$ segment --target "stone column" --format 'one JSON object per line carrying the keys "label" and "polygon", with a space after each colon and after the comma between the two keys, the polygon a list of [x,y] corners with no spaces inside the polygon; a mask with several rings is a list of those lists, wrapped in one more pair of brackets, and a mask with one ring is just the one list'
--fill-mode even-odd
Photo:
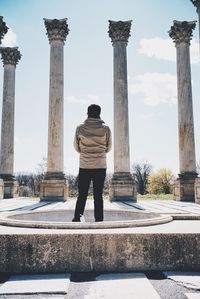
{"label": "stone column", "polygon": [[199,20],[199,43],[200,41],[200,0],[191,0],[191,1],[194,5],[196,7]]}
{"label": "stone column", "polygon": [[179,139],[179,157],[180,171],[179,178],[175,181],[174,188],[174,199],[178,201],[194,201],[195,197],[194,190],[194,186],[195,180],[197,176],[196,169],[195,146],[194,133],[193,112],[191,79],[190,56],[189,48],[192,37],[192,32],[195,27],[195,22],[185,22],[174,21],[174,25],[170,28],[169,34],[175,43],[177,55],[177,76],[178,98],[178,117]]}
{"label": "stone column", "polygon": [[0,164],[0,176],[4,182],[4,198],[12,198],[18,196],[18,185],[15,178],[13,174],[14,158],[14,121],[15,99],[15,72],[16,66],[20,59],[21,55],[17,47],[12,48],[8,47],[2,48],[0,50],[4,67],[4,72],[3,95],[2,115],[1,134],[1,141]]}
{"label": "stone column", "polygon": [[129,126],[128,103],[127,71],[127,59],[126,48],[128,43],[128,39],[130,35],[131,21],[121,22],[123,21],[109,21],[109,30],[108,32],[112,42],[114,53],[114,123],[114,172],[113,176],[111,180],[110,189],[110,201],[121,200],[132,200],[136,201],[136,186],[132,176],[130,172],[130,164],[129,141]]}
{"label": "stone column", "polygon": [[67,23],[67,19],[53,20],[48,19],[44,19],[44,21],[50,45],[50,75],[49,98],[49,110],[48,133],[48,149],[47,168],[47,172],[41,186],[41,200],[67,200],[67,182],[63,170],[64,170],[63,151],[63,80],[64,74],[63,69],[64,43],[69,31]]}
{"label": "stone column", "polygon": [[[7,32],[8,30],[8,26],[7,28],[5,21],[4,23],[3,18],[4,17],[0,16],[0,44],[1,46],[1,42],[4,36]],[[0,179],[0,198],[1,200],[4,196],[4,184],[3,179]]]}

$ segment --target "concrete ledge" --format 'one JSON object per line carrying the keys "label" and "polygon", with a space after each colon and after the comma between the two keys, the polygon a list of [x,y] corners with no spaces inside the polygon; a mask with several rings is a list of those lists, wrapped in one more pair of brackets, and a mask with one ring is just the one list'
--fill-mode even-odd
{"label": "concrete ledge", "polygon": [[48,273],[71,272],[75,271],[82,272],[94,271],[101,272],[120,272],[154,270],[200,270],[200,233],[179,233],[132,233],[124,232],[112,233],[114,230],[107,231],[103,230],[95,232],[95,230],[88,232],[81,231],[70,233],[60,233],[43,234],[38,229],[36,234],[4,234],[0,235],[0,250],[1,254],[0,265],[0,272],[5,273]]}

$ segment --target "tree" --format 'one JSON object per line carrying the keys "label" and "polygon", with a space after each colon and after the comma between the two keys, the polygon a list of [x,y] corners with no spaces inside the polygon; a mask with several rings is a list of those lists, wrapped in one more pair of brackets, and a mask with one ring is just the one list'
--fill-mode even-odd
{"label": "tree", "polygon": [[196,166],[196,171],[199,175],[200,173],[200,161],[197,161]]}
{"label": "tree", "polygon": [[175,176],[170,169],[163,168],[163,169],[158,170],[156,173],[149,176],[149,180],[147,189],[149,193],[154,194],[168,194],[172,193],[173,185],[175,178]]}
{"label": "tree", "polygon": [[19,196],[21,196],[26,197],[35,195],[35,185],[34,183],[35,175],[31,173],[18,173],[14,176],[16,176],[16,180],[18,181],[19,187]]}
{"label": "tree", "polygon": [[147,190],[148,178],[152,171],[152,165],[146,161],[144,162],[136,163],[132,165],[132,169],[135,179],[137,186],[137,192],[142,195],[146,194],[147,192]]}

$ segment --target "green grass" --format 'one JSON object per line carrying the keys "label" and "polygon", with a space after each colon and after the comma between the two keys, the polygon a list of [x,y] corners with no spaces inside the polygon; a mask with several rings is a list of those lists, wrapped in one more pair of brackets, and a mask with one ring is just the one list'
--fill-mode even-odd
{"label": "green grass", "polygon": [[173,194],[150,194],[142,195],[138,194],[137,199],[140,200],[173,200]]}

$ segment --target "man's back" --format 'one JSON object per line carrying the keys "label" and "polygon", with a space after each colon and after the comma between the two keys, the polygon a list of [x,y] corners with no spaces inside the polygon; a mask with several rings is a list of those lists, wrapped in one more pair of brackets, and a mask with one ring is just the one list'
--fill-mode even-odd
{"label": "man's back", "polygon": [[91,118],[87,118],[84,123],[77,127],[76,132],[74,143],[75,148],[80,154],[80,168],[92,168],[90,169],[99,168],[106,168],[106,153],[110,150],[111,146],[111,135],[109,127],[104,125],[104,123],[101,119]]}
{"label": "man's back", "polygon": [[111,133],[109,127],[104,125],[104,122],[100,119],[101,108],[100,106],[93,104],[88,107],[87,118],[84,123],[77,127],[74,140],[74,146],[76,150],[80,153],[80,163],[78,181],[78,196],[76,204],[73,222],[80,222],[80,218],[84,213],[85,206],[91,181],[93,182],[94,208],[94,213],[95,221],[103,221],[103,195],[102,197],[104,183],[106,175],[106,154],[111,148]]}

